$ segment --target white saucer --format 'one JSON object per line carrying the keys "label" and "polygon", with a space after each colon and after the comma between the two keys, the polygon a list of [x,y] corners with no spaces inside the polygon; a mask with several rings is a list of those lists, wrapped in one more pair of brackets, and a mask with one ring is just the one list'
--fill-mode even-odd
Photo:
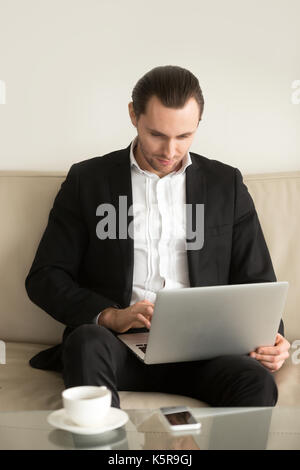
{"label": "white saucer", "polygon": [[48,415],[47,419],[48,423],[57,428],[69,431],[73,433],[80,434],[88,435],[97,434],[103,433],[117,428],[122,426],[129,420],[127,413],[117,408],[111,407],[109,413],[105,416],[100,424],[96,426],[83,427],[78,425],[71,420],[67,414],[64,408],[55,411]]}

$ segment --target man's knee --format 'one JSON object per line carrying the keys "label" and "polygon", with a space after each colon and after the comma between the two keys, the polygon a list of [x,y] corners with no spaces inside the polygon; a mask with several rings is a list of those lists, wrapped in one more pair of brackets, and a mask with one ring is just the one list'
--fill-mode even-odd
{"label": "man's knee", "polygon": [[253,405],[262,406],[275,406],[278,398],[278,391],[274,376],[268,369],[255,359],[248,356],[243,356],[240,365],[240,369],[236,368],[236,378],[242,383],[249,393],[249,398],[252,394],[254,400]]}
{"label": "man's knee", "polygon": [[210,387],[213,387],[213,394],[215,406],[275,406],[278,396],[278,392],[276,383],[273,374],[258,361],[248,356],[229,355],[213,359],[209,367],[210,383]]}
{"label": "man's knee", "polygon": [[114,338],[111,332],[107,329],[103,327],[97,325],[91,324],[85,324],[76,328],[73,332],[69,334],[64,343],[63,352],[64,355],[69,354],[83,353],[87,351],[91,352],[96,346],[98,348],[106,345]]}
{"label": "man's knee", "polygon": [[119,399],[115,387],[115,383],[114,360],[112,352],[117,340],[111,331],[95,324],[85,324],[80,326],[70,333],[64,342],[62,357],[63,363],[63,377],[66,388],[85,385],[96,385],[100,386],[104,385],[111,389],[113,393],[113,406],[119,406]]}
{"label": "man's knee", "polygon": [[254,366],[253,376],[252,380],[257,384],[258,388],[260,387],[262,392],[262,401],[261,406],[275,406],[277,402],[278,398],[278,390],[274,375],[272,372],[255,359],[250,358],[248,359],[252,359]]}

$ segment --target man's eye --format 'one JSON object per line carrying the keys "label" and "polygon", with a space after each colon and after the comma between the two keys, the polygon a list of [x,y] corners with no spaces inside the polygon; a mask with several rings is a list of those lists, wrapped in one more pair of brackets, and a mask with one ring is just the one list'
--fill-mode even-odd
{"label": "man's eye", "polygon": [[[179,139],[184,139],[188,138],[188,136],[179,136]],[[162,137],[162,136],[155,134],[150,134],[154,137]]]}

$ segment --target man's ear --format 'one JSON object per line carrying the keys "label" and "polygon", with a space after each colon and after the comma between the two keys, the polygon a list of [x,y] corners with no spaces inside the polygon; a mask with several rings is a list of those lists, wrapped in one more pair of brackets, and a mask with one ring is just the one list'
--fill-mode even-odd
{"label": "man's ear", "polygon": [[131,121],[134,126],[137,127],[137,122],[133,106],[133,102],[131,102],[128,104],[128,108]]}

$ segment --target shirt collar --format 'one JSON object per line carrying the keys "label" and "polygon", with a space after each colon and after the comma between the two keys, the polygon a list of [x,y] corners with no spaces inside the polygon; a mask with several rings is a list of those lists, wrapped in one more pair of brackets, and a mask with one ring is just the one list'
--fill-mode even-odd
{"label": "shirt collar", "polygon": [[[141,173],[143,173],[149,176],[153,176],[157,177],[158,176],[154,173],[150,172],[146,170],[142,170],[136,160],[134,154],[133,150],[137,144],[138,136],[136,136],[134,140],[132,142],[130,148],[130,157],[131,167],[134,166]],[[177,171],[173,171],[173,172],[169,174],[173,176],[178,175],[184,173],[187,167],[192,164],[192,162],[189,151],[187,153],[183,160],[181,168]]]}

